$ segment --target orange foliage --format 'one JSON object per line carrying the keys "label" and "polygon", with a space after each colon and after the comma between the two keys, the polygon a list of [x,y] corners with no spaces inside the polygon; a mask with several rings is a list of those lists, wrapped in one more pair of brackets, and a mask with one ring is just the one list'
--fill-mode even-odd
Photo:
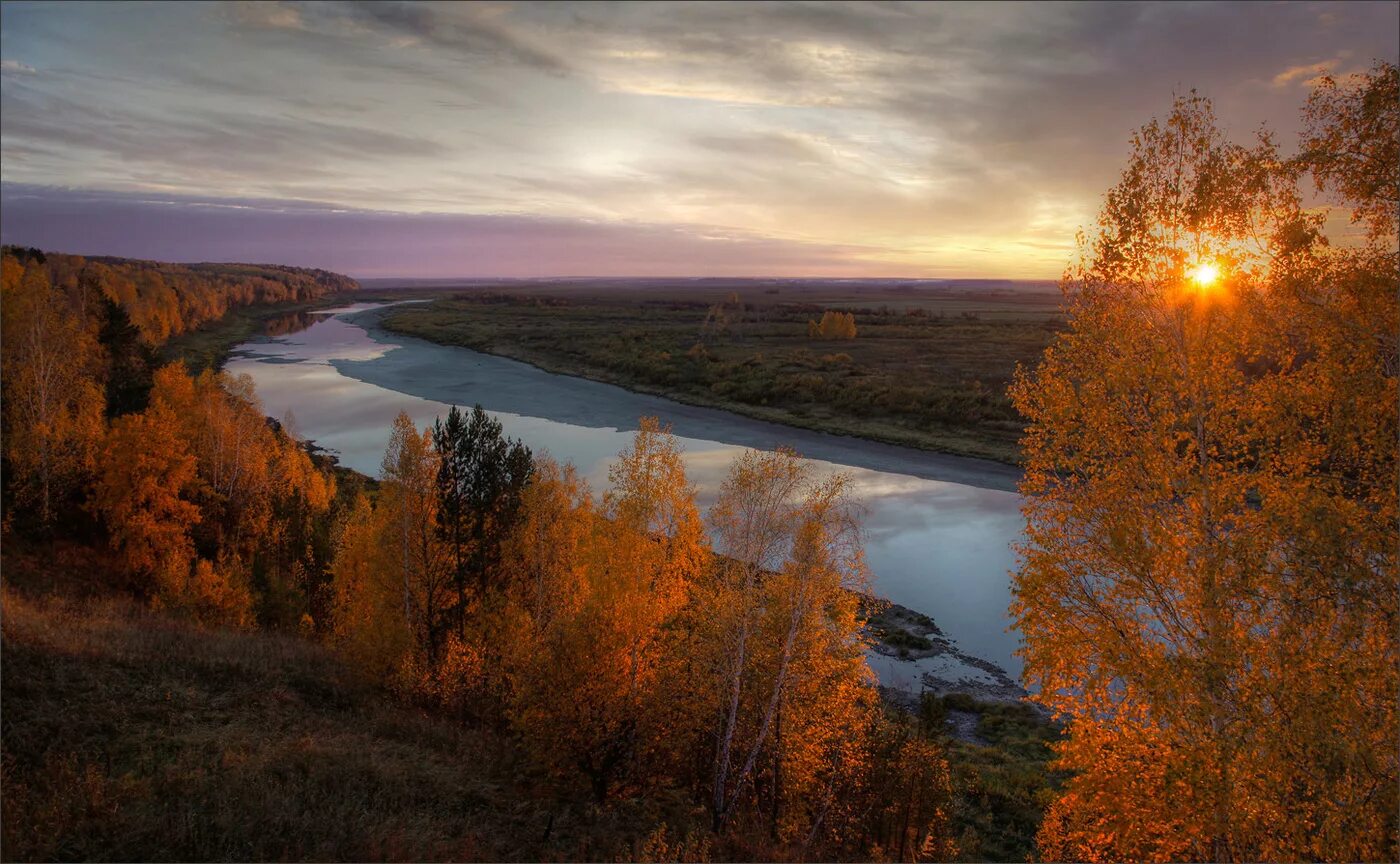
{"label": "orange foliage", "polygon": [[93,493],[93,505],[106,523],[112,546],[120,552],[127,570],[141,580],[145,589],[158,596],[174,595],[182,588],[194,551],[190,528],[202,520],[199,508],[188,498],[197,473],[197,462],[180,432],[178,418],[169,406],[158,403],[145,412],[121,417],[113,424],[100,460],[100,470]]}
{"label": "orange foliage", "polygon": [[848,477],[839,475],[818,481],[793,452],[747,452],[737,460],[710,515],[723,554],[696,607],[695,645],[689,649],[719,674],[697,687],[715,701],[701,716],[720,718],[708,736],[716,741],[709,797],[713,822],[721,828],[746,806],[751,820],[765,810],[774,835],[790,840],[815,830],[820,790],[840,788],[863,763],[858,748],[874,702],[872,680],[864,659],[857,592],[867,587],[857,509],[848,492]]}
{"label": "orange foliage", "polygon": [[193,572],[179,592],[182,604],[191,609],[197,619],[205,623],[243,628],[253,625],[253,597],[247,586],[246,576],[239,572],[236,563],[230,562],[220,566],[201,558],[196,564]]}
{"label": "orange foliage", "polygon": [[[99,463],[92,501],[132,574],[148,584],[162,601],[189,608],[203,620],[242,626],[252,623],[253,599],[248,585],[250,568],[257,561],[267,581],[304,579],[303,549],[286,548],[291,518],[325,513],[334,493],[334,480],[315,466],[298,444],[268,425],[252,392],[250,379],[206,372],[193,379],[177,364],[156,371],[148,410],[116,419]],[[191,573],[196,545],[214,560],[200,560]]]}
{"label": "orange foliage", "polygon": [[[160,345],[172,336],[192,330],[207,322],[220,318],[232,308],[249,305],[314,299],[332,292],[355,290],[357,283],[347,277],[325,271],[276,265],[210,264],[180,264],[117,258],[86,259],[80,256],[48,253],[41,260],[31,259],[28,266],[41,268],[55,287],[72,299],[74,307],[94,305],[100,294],[122,304],[149,344]],[[84,317],[94,310],[84,308],[81,313]]]}
{"label": "orange foliage", "polygon": [[[1144,127],[1120,184],[1110,192],[1087,260],[1067,281],[1071,322],[1034,373],[1020,376],[1012,395],[1031,422],[1025,443],[1027,536],[1013,606],[1025,643],[1026,676],[1044,702],[1069,722],[1059,764],[1074,775],[1041,829],[1041,853],[1048,858],[1090,860],[1393,860],[1397,854],[1397,692],[1400,688],[1400,573],[1396,558],[1397,391],[1395,334],[1400,328],[1394,237],[1343,252],[1324,244],[1321,216],[1301,209],[1296,170],[1265,137],[1252,150],[1224,143],[1205,101],[1180,99],[1167,122]],[[1224,275],[1208,292],[1186,281],[1187,270],[1206,260]],[[1355,211],[1364,216],[1392,213],[1394,189]],[[1391,152],[1362,142],[1355,153]],[[1343,125],[1331,130],[1346,137],[1363,131]]]}
{"label": "orange foliage", "polygon": [[51,287],[47,272],[37,263],[22,264],[18,259],[5,254],[0,285],[0,302],[3,306],[3,331],[0,335],[0,385],[4,388],[3,447],[7,468],[6,484],[20,507],[35,507],[41,525],[52,522],[58,506],[81,488],[92,469],[104,433],[102,380],[104,357],[95,337],[95,322],[86,321],[69,308],[66,296]]}
{"label": "orange foliage", "polygon": [[830,340],[850,340],[856,338],[857,330],[853,313],[844,313],[833,310],[826,310],[819,322],[808,321],[808,338]]}
{"label": "orange foliage", "polygon": [[[593,518],[590,498],[570,473],[547,467],[530,485],[521,531],[539,533],[543,516],[568,513],[552,531],[572,545],[572,558],[559,557],[530,570],[574,584],[574,596],[557,603],[527,603],[525,630],[539,642],[517,651],[513,664],[514,722],[540,757],[560,770],[583,773],[597,798],[605,798],[615,784],[639,780],[637,765],[660,732],[651,724],[660,715],[658,674],[666,647],[665,625],[688,598],[690,584],[704,563],[704,534],[675,440],[653,419],[645,417],[631,447],[622,452],[610,472],[611,488],[604,500],[601,517]],[[528,602],[530,584],[521,585]]]}
{"label": "orange foliage", "polygon": [[416,643],[411,614],[414,607],[400,572],[398,552],[393,543],[396,526],[390,522],[390,512],[388,507],[372,507],[369,499],[361,493],[339,529],[332,569],[332,640],[356,667],[381,680],[391,680],[396,672],[410,662]]}
{"label": "orange foliage", "polygon": [[[571,466],[537,458],[509,534],[501,540],[501,571],[489,580],[500,590],[475,599],[465,639],[450,631],[434,643],[431,610],[448,611],[454,595],[448,540],[438,528],[438,456],[429,437],[401,413],[384,459],[379,502],[361,498],[340,531],[334,569],[334,641],[362,669],[458,715],[501,717],[518,734],[528,753],[564,784],[588,787],[597,801],[686,789],[707,804],[720,789],[718,824],[745,849],[781,857],[898,855],[906,861],[948,857],[949,775],[939,747],[910,737],[884,719],[864,656],[858,591],[865,583],[858,516],[844,476],[817,480],[794,454],[748,454],[737,466],[711,517],[729,553],[722,559],[711,554],[675,438],[649,417],[612,467],[608,492],[598,503]],[[685,856],[709,854],[710,840],[692,833],[674,840],[660,828],[645,847]],[[728,735],[732,762],[716,785],[716,740]],[[720,720],[736,685],[740,695],[730,723]]]}

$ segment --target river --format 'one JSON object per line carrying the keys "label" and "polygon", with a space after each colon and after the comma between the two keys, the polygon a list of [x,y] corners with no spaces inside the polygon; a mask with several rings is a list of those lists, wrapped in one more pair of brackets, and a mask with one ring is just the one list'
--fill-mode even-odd
{"label": "river", "polygon": [[[672,426],[684,449],[686,468],[703,508],[712,501],[734,455],[746,447],[765,449],[782,444],[794,447],[822,471],[847,471],[866,510],[866,551],[877,594],[930,616],[963,653],[992,662],[1016,678],[1020,670],[1016,635],[1009,630],[1010,572],[1016,561],[1011,545],[1021,533],[1020,498],[1014,493],[1015,468],[796,429],[636,393],[610,385],[546,372],[516,361],[388,333],[374,325],[381,305],[356,304],[314,315],[312,325],[300,331],[254,338],[235,348],[225,370],[252,376],[267,413],[290,423],[299,435],[336,454],[344,466],[376,475],[394,416],[403,409],[422,427],[453,405],[481,404],[531,448],[573,463],[598,493],[605,488],[608,463],[627,444],[640,416],[656,416]],[[876,666],[883,680],[899,675],[899,670]]]}

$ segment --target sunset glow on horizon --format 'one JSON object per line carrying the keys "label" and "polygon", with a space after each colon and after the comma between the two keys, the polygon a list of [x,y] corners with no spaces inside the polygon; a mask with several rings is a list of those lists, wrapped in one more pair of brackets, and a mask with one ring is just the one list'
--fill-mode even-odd
{"label": "sunset glow on horizon", "polygon": [[250,260],[330,268],[360,276],[769,276],[1057,278],[1074,254],[1074,231],[1090,223],[1136,128],[1192,87],[1213,98],[1226,130],[1240,137],[1267,123],[1288,146],[1297,132],[1297,101],[1319,74],[1347,75],[1398,53],[1396,4],[754,4],[643,4],[491,3],[426,5],[275,2],[136,6],[13,2],[3,6],[3,241],[78,253],[186,260]]}

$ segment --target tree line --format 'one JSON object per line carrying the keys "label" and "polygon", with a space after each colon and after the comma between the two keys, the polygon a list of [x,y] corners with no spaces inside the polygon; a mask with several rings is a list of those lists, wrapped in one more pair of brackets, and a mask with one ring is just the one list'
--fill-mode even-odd
{"label": "tree line", "polygon": [[156,603],[186,608],[204,620],[239,625],[310,621],[325,597],[330,534],[324,518],[335,499],[336,483],[328,464],[318,464],[298,442],[265,416],[248,378],[207,371],[193,378],[179,364],[161,367],[156,350],[170,336],[222,314],[230,305],[313,298],[354,285],[352,279],[319,271],[238,265],[173,265],[50,254],[7,246],[0,257],[1,338],[0,381],[3,391],[4,530],[49,537],[61,535],[108,542],[119,562],[115,576]]}
{"label": "tree line", "polygon": [[119,305],[147,343],[153,346],[224,316],[231,309],[243,306],[313,299],[329,294],[354,290],[359,286],[352,278],[328,271],[287,266],[214,263],[181,264],[140,260],[60,254],[13,246],[3,249],[17,278],[20,270],[41,272],[50,286],[74,309],[81,320],[102,312],[100,308],[106,301]]}

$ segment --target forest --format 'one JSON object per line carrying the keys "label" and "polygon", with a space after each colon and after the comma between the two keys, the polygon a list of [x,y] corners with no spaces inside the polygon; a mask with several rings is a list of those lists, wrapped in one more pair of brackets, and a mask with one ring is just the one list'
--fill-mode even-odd
{"label": "forest", "polygon": [[[869,571],[849,476],[818,474],[793,451],[748,452],[733,462],[715,503],[702,513],[672,434],[648,417],[595,492],[574,469],[509,438],[486,410],[454,408],[423,429],[405,414],[386,420],[384,462],[376,479],[341,470],[265,415],[248,379],[159,360],[162,346],[242,305],[311,300],[356,287],[347,277],[297,268],[121,262],[6,248],[3,255],[4,685],[5,858],[550,858],[614,860],[937,860],[1009,854],[967,811],[997,791],[963,783],[933,703],[916,715],[884,703],[864,657]],[[1028,689],[1060,727],[1050,775],[1036,780],[1032,855],[1041,860],[1395,860],[1400,783],[1400,562],[1397,558],[1400,331],[1400,69],[1383,63],[1358,81],[1320,80],[1304,108],[1301,147],[1290,156],[1265,132],[1247,146],[1228,141],[1205,98],[1188,94],[1134,135],[1131,157],[1064,282],[1066,323],[1037,362],[1019,367],[1007,397],[1024,418],[1024,536],[1013,584]],[[120,730],[194,717],[227,719],[132,745]],[[859,343],[860,317],[835,313],[811,324],[811,336]],[[89,724],[54,695],[109,704],[113,721]],[[268,830],[238,819],[241,805],[264,794],[290,812],[256,811]],[[160,807],[185,795],[202,804],[167,819]],[[1319,197],[1352,214],[1340,228],[1314,201]],[[239,710],[265,727],[248,734]],[[286,747],[279,765],[262,747]]]}

